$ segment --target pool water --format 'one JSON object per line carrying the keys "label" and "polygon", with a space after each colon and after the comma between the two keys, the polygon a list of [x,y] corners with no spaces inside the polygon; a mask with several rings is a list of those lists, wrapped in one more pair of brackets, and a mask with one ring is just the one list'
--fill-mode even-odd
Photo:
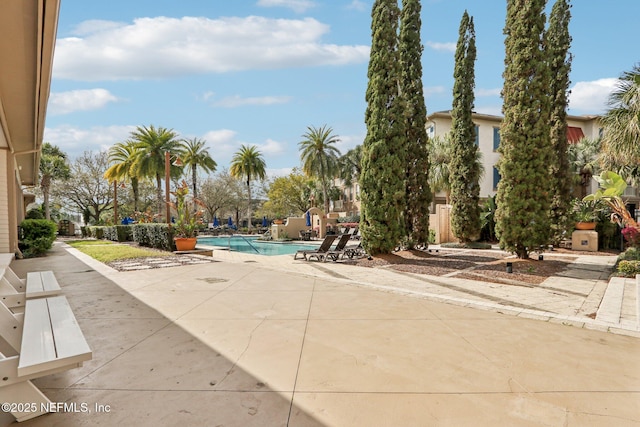
{"label": "pool water", "polygon": [[281,242],[259,241],[256,237],[226,236],[224,237],[198,237],[198,244],[212,246],[226,247],[233,251],[244,253],[266,255],[268,256],[294,254],[299,250],[308,250],[317,249],[317,246]]}

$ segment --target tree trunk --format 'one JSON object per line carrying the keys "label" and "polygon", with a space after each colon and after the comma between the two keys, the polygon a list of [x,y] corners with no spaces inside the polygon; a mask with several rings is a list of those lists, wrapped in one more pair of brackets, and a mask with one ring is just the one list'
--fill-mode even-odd
{"label": "tree trunk", "polygon": [[193,197],[196,198],[197,198],[197,182],[196,184],[197,176],[197,170],[196,165],[193,165],[191,169],[192,169],[192,173],[193,189]]}
{"label": "tree trunk", "polygon": [[251,231],[251,195],[250,182],[248,179],[247,183],[248,189],[248,200],[249,200],[247,212],[248,226],[248,230]]}
{"label": "tree trunk", "polygon": [[50,180],[51,182],[49,175],[44,175],[42,178],[41,183],[41,187],[43,194],[44,201],[45,217],[48,220],[50,220],[49,196],[50,190]]}
{"label": "tree trunk", "polygon": [[133,193],[134,201],[134,212],[138,212],[139,187],[138,179],[136,178],[132,178],[131,180],[131,184]]}
{"label": "tree trunk", "polygon": [[326,188],[323,188],[324,207],[325,214],[326,216],[329,212],[330,207],[330,203],[328,199]]}
{"label": "tree trunk", "polygon": [[[157,211],[159,216],[161,216],[163,212],[162,205],[163,205],[162,190],[162,185],[161,178],[160,174],[156,174],[157,192]],[[166,208],[168,209],[168,205]]]}

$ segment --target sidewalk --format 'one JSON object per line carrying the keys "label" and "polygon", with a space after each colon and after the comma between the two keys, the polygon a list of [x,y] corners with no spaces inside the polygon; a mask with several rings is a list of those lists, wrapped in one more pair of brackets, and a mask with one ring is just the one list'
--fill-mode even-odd
{"label": "sidewalk", "polygon": [[[54,401],[109,405],[110,413],[55,413],[21,424],[27,426],[136,425],[142,426],[205,425],[246,426],[419,426],[431,425],[472,426],[512,425],[517,426],[639,426],[640,372],[637,367],[640,345],[637,338],[437,302],[412,292],[389,289],[398,281],[398,274],[382,270],[374,284],[372,277],[348,278],[354,267],[332,264],[285,262],[282,256],[259,260],[214,252],[214,263],[124,272],[118,272],[96,262],[57,246],[47,258],[13,261],[12,268],[21,276],[32,270],[54,269],[94,352],[94,359],[79,369],[37,380],[36,384]],[[406,282],[418,288],[423,282],[407,276]]]}
{"label": "sidewalk", "polygon": [[[550,277],[541,284],[533,286],[525,284],[519,286],[463,279],[455,277],[433,276],[406,273],[390,269],[357,267],[340,263],[307,262],[303,260],[293,261],[291,256],[268,257],[224,251],[215,251],[215,258],[236,263],[258,263],[264,268],[331,280],[436,301],[552,322],[640,337],[640,324],[637,301],[638,288],[634,279],[618,279],[624,281],[624,291],[615,293],[604,300],[606,307],[601,304],[609,288],[609,278],[617,257],[609,256],[579,255],[568,270],[558,276]],[[544,255],[547,260],[567,255],[549,252]],[[599,310],[604,310],[609,315],[600,316]],[[434,250],[440,247],[433,245]]]}

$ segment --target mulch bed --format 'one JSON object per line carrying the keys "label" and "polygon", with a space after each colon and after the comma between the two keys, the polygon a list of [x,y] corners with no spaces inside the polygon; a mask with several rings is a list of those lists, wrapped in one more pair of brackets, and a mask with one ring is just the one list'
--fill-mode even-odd
{"label": "mulch bed", "polygon": [[[447,251],[446,249],[432,252],[417,250],[408,250],[376,256],[370,260],[363,258],[346,262],[362,267],[377,268],[386,268],[409,273],[439,276],[455,273],[453,277],[487,282],[507,284],[540,284],[549,277],[564,271],[579,256],[587,253],[582,252],[578,253],[571,251],[554,251],[564,255],[552,259],[538,260],[536,254],[534,259],[521,260],[504,253],[487,252],[479,250],[461,251]],[[512,273],[507,273],[506,268],[507,261],[512,263]],[[597,255],[616,255],[598,251]]]}

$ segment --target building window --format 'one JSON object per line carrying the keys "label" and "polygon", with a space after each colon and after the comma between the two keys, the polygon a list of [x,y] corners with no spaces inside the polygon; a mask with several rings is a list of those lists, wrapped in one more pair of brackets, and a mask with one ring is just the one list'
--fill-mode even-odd
{"label": "building window", "polygon": [[497,168],[497,167],[494,166],[493,169],[493,188],[495,192],[501,179],[501,176]]}
{"label": "building window", "polygon": [[493,150],[496,151],[497,151],[500,145],[500,134],[499,132],[500,128],[498,127],[493,127]]}
{"label": "building window", "polygon": [[475,127],[475,145],[478,146],[479,146],[479,127],[477,124]]}
{"label": "building window", "polygon": [[604,137],[603,136],[604,131],[603,128],[599,128],[598,131],[598,137],[600,138]]}
{"label": "building window", "polygon": [[434,138],[435,136],[435,127],[432,125],[427,128],[427,134],[429,138]]}

